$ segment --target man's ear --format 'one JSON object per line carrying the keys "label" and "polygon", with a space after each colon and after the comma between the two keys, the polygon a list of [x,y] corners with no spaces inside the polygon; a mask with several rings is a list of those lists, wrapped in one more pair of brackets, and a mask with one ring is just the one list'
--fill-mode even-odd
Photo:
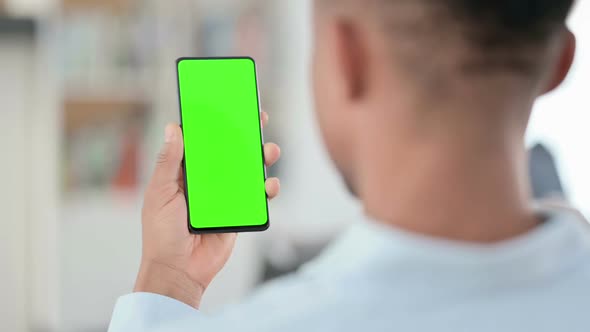
{"label": "man's ear", "polygon": [[340,68],[342,71],[342,76],[345,80],[345,86],[347,90],[347,97],[351,100],[357,100],[366,94],[369,82],[368,72],[366,40],[363,40],[363,33],[359,25],[349,21],[340,21],[337,26],[337,52]]}
{"label": "man's ear", "polygon": [[566,29],[565,34],[565,38],[564,43],[562,47],[561,54],[556,67],[543,93],[548,93],[554,90],[561,85],[567,76],[573,64],[575,58],[576,48],[576,39],[574,34],[568,29]]}

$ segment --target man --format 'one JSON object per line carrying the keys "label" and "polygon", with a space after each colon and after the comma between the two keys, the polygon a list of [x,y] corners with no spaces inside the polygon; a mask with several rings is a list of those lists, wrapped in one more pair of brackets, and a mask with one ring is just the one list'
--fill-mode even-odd
{"label": "man", "polygon": [[[134,294],[120,298],[114,313],[110,332],[129,331],[553,331],[590,331],[590,232],[579,215],[566,209],[532,206],[523,138],[534,101],[562,83],[573,61],[576,40],[564,23],[574,0],[505,0],[483,1],[459,0],[316,0],[314,71],[317,113],[328,151],[352,192],[362,201],[368,220],[352,228],[317,260],[291,277],[269,284],[247,301],[211,318],[197,311],[201,297],[230,254],[236,235],[192,236],[186,232],[186,208],[178,174],[183,151],[180,129],[176,125],[167,127],[166,143],[146,197],[143,218],[143,259]],[[269,144],[265,150],[270,165],[278,159],[278,147]],[[270,197],[278,194],[278,181],[273,179],[266,184]]]}

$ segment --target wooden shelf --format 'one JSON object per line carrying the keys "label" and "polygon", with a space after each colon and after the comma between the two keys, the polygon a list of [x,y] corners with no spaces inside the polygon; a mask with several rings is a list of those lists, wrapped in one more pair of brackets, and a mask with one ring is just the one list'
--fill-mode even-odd
{"label": "wooden shelf", "polygon": [[150,103],[144,100],[129,98],[94,98],[90,97],[82,98],[66,98],[64,101],[64,119],[66,132],[70,132],[88,125],[115,120],[127,116],[132,116],[136,114],[148,111],[150,108]]}

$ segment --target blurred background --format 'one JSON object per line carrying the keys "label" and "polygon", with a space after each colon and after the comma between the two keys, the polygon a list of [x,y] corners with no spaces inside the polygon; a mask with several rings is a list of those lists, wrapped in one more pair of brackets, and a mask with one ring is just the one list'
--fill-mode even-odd
{"label": "blurred background", "polygon": [[[347,194],[324,152],[314,123],[308,71],[311,32],[310,1],[231,0],[0,0],[0,225],[0,331],[106,331],[116,298],[131,291],[140,258],[140,214],[143,189],[163,138],[163,126],[169,121],[179,121],[174,60],[181,56],[250,55],[258,61],[263,108],[272,116],[265,137],[282,145],[283,159],[271,172],[283,179],[283,194],[271,205],[272,229],[268,233],[241,235],[232,259],[206,295],[202,309],[212,313],[223,305],[240,300],[259,284],[293,270],[316,254],[335,236],[348,225],[363,218],[360,207]],[[526,142],[531,148],[531,169],[536,197],[566,199],[590,216],[590,118],[587,99],[590,82],[590,20],[590,1],[579,1],[570,25],[579,38],[579,51],[572,75],[559,91],[539,101]]]}

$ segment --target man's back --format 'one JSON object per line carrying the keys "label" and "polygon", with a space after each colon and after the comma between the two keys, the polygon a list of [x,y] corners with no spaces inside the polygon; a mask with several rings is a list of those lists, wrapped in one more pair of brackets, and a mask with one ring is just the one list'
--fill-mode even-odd
{"label": "man's back", "polygon": [[[116,311],[111,332],[143,330],[159,326],[163,331],[228,331],[232,330],[264,332],[279,331],[520,331],[587,331],[590,326],[590,316],[586,313],[590,305],[590,230],[577,215],[566,211],[548,213],[547,221],[537,229],[522,237],[492,246],[466,245],[418,237],[371,223],[359,224],[352,228],[323,255],[294,275],[266,286],[247,302],[210,317],[174,300],[148,294],[132,295],[121,300]],[[173,314],[153,325],[140,317],[153,319],[153,315],[140,315],[127,323],[117,321],[118,317],[129,317],[129,313],[147,311],[152,306]]]}

